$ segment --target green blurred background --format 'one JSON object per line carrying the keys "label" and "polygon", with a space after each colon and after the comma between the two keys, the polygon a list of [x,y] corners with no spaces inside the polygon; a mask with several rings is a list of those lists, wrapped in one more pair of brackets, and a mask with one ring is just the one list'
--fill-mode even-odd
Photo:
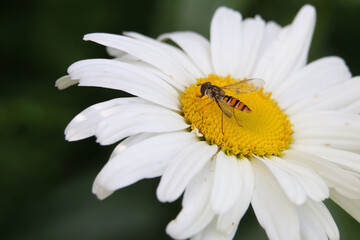
{"label": "green blurred background", "polygon": [[[192,0],[136,0],[132,1],[110,0],[99,1],[71,0],[29,0],[21,2],[9,1],[1,3],[1,38],[2,68],[0,104],[1,187],[0,208],[0,239],[170,239],[165,232],[166,224],[175,217],[180,209],[180,201],[170,204],[162,204],[157,201],[155,193],[159,179],[141,181],[116,193],[104,201],[99,201],[91,192],[92,182],[98,172],[106,162],[114,146],[99,147],[93,138],[71,143],[65,142],[63,131],[69,121],[80,111],[93,104],[125,95],[121,92],[107,89],[74,87],[60,92],[54,86],[55,80],[66,74],[67,66],[78,60],[90,58],[107,57],[104,47],[82,40],[83,34],[95,32],[120,33],[125,30],[138,32],[154,37],[164,32],[183,30],[193,30],[209,37],[209,24],[213,13],[218,6],[225,5],[240,11],[245,18],[260,14],[265,20],[274,20],[282,25],[289,24],[303,3],[311,3],[317,7],[318,19],[310,56],[310,60],[330,55],[338,55],[344,58],[354,75],[360,74],[359,34],[360,26],[360,0],[339,0],[297,1],[275,0],[271,1],[249,0],[208,1]],[[331,202],[327,202],[339,227],[342,239],[360,239],[359,224]],[[250,209],[241,223],[235,239],[267,239]]]}

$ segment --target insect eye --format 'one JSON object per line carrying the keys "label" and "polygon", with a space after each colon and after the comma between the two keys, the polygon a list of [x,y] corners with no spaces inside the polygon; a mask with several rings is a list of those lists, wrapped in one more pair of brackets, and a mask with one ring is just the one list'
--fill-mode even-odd
{"label": "insect eye", "polygon": [[205,94],[206,89],[212,84],[209,82],[205,82],[207,83],[202,84],[200,90],[200,91],[202,95],[206,95]]}

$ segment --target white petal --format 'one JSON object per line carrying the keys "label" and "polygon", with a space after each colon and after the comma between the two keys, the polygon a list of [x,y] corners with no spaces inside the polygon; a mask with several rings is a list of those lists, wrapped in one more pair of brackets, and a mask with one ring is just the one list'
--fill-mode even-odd
{"label": "white petal", "polygon": [[331,191],[331,199],[342,208],[355,219],[359,222],[360,222],[360,199],[351,199],[347,198],[335,191]]}
{"label": "white petal", "polygon": [[178,97],[178,92],[173,87],[157,76],[148,71],[144,68],[136,65],[118,61],[106,59],[94,59],[90,60],[85,60],[74,63],[69,67],[68,72],[73,79],[79,79],[80,81],[79,86],[94,86],[110,88],[125,91],[163,106],[176,110],[180,109]]}
{"label": "white petal", "polygon": [[157,189],[157,196],[160,201],[164,202],[168,201],[169,202],[175,201],[182,193],[194,175],[196,175],[212,157],[213,157],[217,150],[217,146],[215,145],[209,146],[206,142],[202,141],[191,145],[185,148],[173,157],[173,159],[169,165],[166,169],[162,177],[159,185]]}
{"label": "white petal", "polygon": [[163,34],[158,37],[159,40],[163,41],[167,39],[170,39],[180,46],[184,51],[192,60],[195,63],[205,76],[206,76],[213,72],[211,63],[210,58],[210,45],[208,40],[202,36],[194,32],[176,32],[172,33]]}
{"label": "white petal", "polygon": [[107,191],[114,191],[134,183],[142,179],[156,177],[161,175],[173,156],[183,148],[190,144],[195,144],[198,140],[193,134],[185,132],[177,132],[173,133],[157,135],[145,139],[136,143],[133,143],[124,150],[116,153],[106,165],[105,165],[96,178],[93,187],[93,191],[101,200],[109,195],[103,193]]}
{"label": "white petal", "polygon": [[317,218],[314,217],[314,213],[311,210],[304,206],[297,206],[299,218],[301,233],[301,238],[307,240],[328,240],[328,239],[325,232],[322,227]]}
{"label": "white petal", "polygon": [[232,240],[236,232],[237,228],[237,223],[234,227],[230,233],[220,232],[222,231],[217,230],[216,226],[217,218],[214,218],[210,224],[202,231],[197,234],[190,239],[193,240]]}
{"label": "white petal", "polygon": [[135,104],[127,106],[121,106],[122,110],[106,118],[99,123],[96,129],[97,142],[103,145],[106,145],[114,143],[128,136],[143,132],[168,132],[182,130],[190,127],[185,122],[182,116],[174,112],[162,107],[150,104]]}
{"label": "white petal", "polygon": [[106,47],[106,51],[110,56],[115,57],[124,57],[122,56],[127,55],[126,52],[110,47]]}
{"label": "white petal", "polygon": [[168,53],[161,48],[154,44],[151,44],[135,39],[129,37],[111,34],[99,33],[95,33],[91,34],[84,35],[84,40],[88,40],[93,41],[106,46],[115,48],[126,52],[158,68],[170,76],[175,81],[184,86],[187,86],[194,82],[194,80],[190,74],[186,70],[179,66],[179,63]]}
{"label": "white petal", "polygon": [[311,207],[314,212],[315,215],[318,219],[327,235],[329,239],[330,240],[335,240],[340,238],[339,233],[339,231],[335,222],[331,215],[331,214],[323,202],[319,202],[309,201],[308,203]]}
{"label": "white petal", "polygon": [[209,200],[212,182],[213,180],[213,169],[212,164],[209,160],[206,165],[202,169],[200,172],[198,172],[188,185],[185,192],[183,202],[183,208],[176,218],[167,225],[166,231],[170,236],[176,239],[185,239],[190,237],[197,233],[203,229],[210,223],[214,216],[214,214],[211,209]]}
{"label": "white petal", "polygon": [[358,99],[350,103],[346,106],[345,105],[342,109],[341,107],[341,112],[347,113],[358,114],[360,111],[360,99]]}
{"label": "white petal", "polygon": [[306,195],[304,190],[300,183],[299,183],[297,178],[293,176],[289,173],[273,162],[273,157],[271,160],[267,159],[263,159],[259,157],[258,159],[262,161],[269,169],[275,177],[279,183],[283,190],[290,200],[291,201],[299,205],[303,203],[306,199]]}
{"label": "white petal", "polygon": [[350,151],[358,153],[360,153],[360,149],[359,148],[360,144],[359,140],[355,139],[341,139],[337,138],[336,134],[332,135],[327,138],[314,138],[300,139],[296,140],[296,143],[302,145],[313,145],[317,146],[328,147],[345,150],[346,151]]}
{"label": "white petal", "polygon": [[148,73],[152,74],[156,76],[169,84],[173,87],[179,92],[183,92],[186,88],[185,86],[179,83],[167,74],[162,71],[156,67],[152,66],[152,65],[141,60],[132,55],[126,53],[112,60],[115,60],[121,62],[128,63],[139,67],[144,71]]}
{"label": "white petal", "polygon": [[175,47],[165,43],[165,44],[159,41],[138,33],[134,32],[124,32],[124,35],[126,35],[142,41],[143,42],[155,45],[167,53],[183,68],[189,73],[190,73],[192,77],[196,79],[196,78],[205,77],[184,52],[179,49]]}
{"label": "white petal", "polygon": [[213,68],[215,73],[222,76],[226,76],[230,73],[233,77],[238,68],[238,64],[240,61],[241,57],[240,53],[241,49],[241,23],[242,17],[240,13],[231,9],[225,7],[221,7],[216,10],[211,23],[210,43],[211,47],[211,53]]}
{"label": "white petal", "polygon": [[276,23],[272,21],[268,21],[270,22],[267,22],[265,27],[263,36],[262,41],[260,45],[259,52],[259,57],[264,53],[266,52],[268,47],[272,46],[273,42],[276,41],[277,41],[279,34],[281,31],[282,27]]}
{"label": "white petal", "polygon": [[302,100],[307,97],[313,96],[326,89],[351,78],[351,74],[342,58],[335,57],[325,57],[309,64],[292,75],[273,91],[273,96],[281,105],[282,109],[287,109],[290,105]]}
{"label": "white petal", "polygon": [[156,76],[164,81],[174,87],[177,92],[182,92],[186,89],[184,85],[177,83],[179,82],[174,81],[174,79],[159,69],[139,59],[132,55],[126,53],[114,59],[112,60],[114,60],[131,64],[137,66],[141,68],[141,70]]}
{"label": "white petal", "polygon": [[[349,140],[353,140],[358,142],[359,144],[360,136],[360,127],[338,126],[334,125],[333,127],[329,126],[322,126],[321,128],[320,124],[318,128],[313,128],[301,129],[301,131],[295,131],[293,138],[297,140],[302,139],[310,139],[321,138],[319,139],[326,138],[330,139]],[[360,143],[358,146],[360,147]]]}
{"label": "white petal", "polygon": [[237,71],[234,77],[237,78],[242,78],[246,77],[250,78],[256,76],[249,76],[252,71],[259,52],[258,53],[262,41],[265,28],[265,21],[258,16],[254,18],[248,18],[244,20],[242,24],[241,57],[240,61],[237,67]]}
{"label": "white petal", "polygon": [[353,108],[345,109],[350,105],[359,101],[360,101],[359,88],[360,90],[360,77],[355,77],[343,82],[323,91],[316,95],[302,100],[297,103],[292,105],[286,110],[289,115],[292,115],[300,112],[302,113],[322,111],[331,110],[335,110],[346,113],[352,113],[359,114],[359,109],[355,112],[348,112]]}
{"label": "white petal", "polygon": [[309,240],[339,240],[339,232],[335,222],[332,217],[330,213],[326,207],[322,202],[316,202],[309,200],[304,204],[298,207],[298,211],[301,229],[302,238]]}
{"label": "white petal", "polygon": [[360,180],[352,174],[329,161],[325,160],[318,156],[303,152],[294,150],[287,150],[283,152],[283,157],[288,161],[298,165],[307,167],[312,169],[320,175],[324,179],[328,186],[333,188],[340,193],[345,196],[351,198],[360,198]]}
{"label": "white petal", "polygon": [[296,130],[301,131],[302,128],[317,128],[321,125],[330,126],[328,127],[337,126],[345,126],[350,128],[353,127],[355,128],[360,127],[360,116],[356,114],[349,114],[336,111],[320,111],[322,112],[306,113],[301,113],[291,116],[291,121],[298,129]]}
{"label": "white petal", "polygon": [[77,80],[73,80],[69,75],[65,75],[67,76],[64,76],[60,78],[56,81],[55,86],[60,90],[66,89],[67,88],[71,86],[79,83],[79,81]]}
{"label": "white petal", "polygon": [[315,23],[315,15],[316,15],[314,7],[306,4],[299,12],[295,18],[291,26],[283,29],[277,40],[272,43],[267,49],[258,62],[253,75],[259,78],[264,79],[267,83],[266,87],[271,91],[275,90],[290,74],[305,65],[310,43],[312,36]]}
{"label": "white petal", "polygon": [[96,131],[96,128],[101,121],[114,114],[121,112],[124,108],[128,108],[132,106],[136,106],[139,104],[151,104],[146,101],[136,97],[131,97],[129,98],[119,98],[96,104],[91,106],[84,110],[75,117],[68,125],[65,130],[66,139],[69,141],[75,141],[79,140],[95,135]]}
{"label": "white petal", "polygon": [[132,65],[136,65],[140,67],[147,72],[152,74],[173,86],[178,93],[183,92],[186,88],[175,81],[168,75],[166,74],[162,71],[149,64],[144,62],[140,60],[135,60],[130,58],[135,58],[131,55],[127,54],[122,57],[115,59],[123,62],[128,62],[132,64]]}
{"label": "white petal", "polygon": [[215,162],[215,166],[214,183],[211,195],[211,205],[215,214],[224,213],[230,209],[234,205],[240,194],[242,187],[240,167],[238,163],[239,160],[234,156],[226,156],[224,152],[220,151],[216,156]]}
{"label": "white petal", "polygon": [[294,132],[293,137],[298,145],[299,144],[330,146],[334,148],[358,152],[360,151],[360,115],[346,114],[334,111],[332,112],[303,113],[291,116],[291,121],[294,126],[293,128]]}
{"label": "white petal", "polygon": [[348,171],[353,172],[356,174],[360,175],[360,154],[357,154],[352,152],[335,149],[328,147],[308,145],[304,145],[292,144],[291,147],[292,149],[307,152],[321,157],[322,158],[332,162],[341,167],[348,170]]}
{"label": "white petal", "polygon": [[[113,59],[114,60],[122,62],[130,63],[136,65],[138,64],[139,65],[154,68],[152,69],[156,69],[156,68],[149,64],[142,61],[134,56],[124,52],[125,53]],[[176,82],[172,81],[169,81],[170,84],[175,86],[174,83]],[[121,50],[120,52],[122,52]]]}
{"label": "white petal", "polygon": [[260,224],[265,230],[269,238],[273,240],[286,240],[290,239],[295,240],[300,240],[300,233],[298,216],[294,204],[289,201],[276,180],[261,162],[258,158],[251,161],[254,170],[255,180],[255,184],[252,202],[251,202],[256,216]]}
{"label": "white petal", "polygon": [[321,201],[329,197],[329,190],[326,184],[320,176],[310,169],[295,165],[285,159],[284,160],[280,158],[274,156],[269,159],[264,159],[258,158],[267,166],[277,179],[280,185],[290,200],[298,205],[303,204],[308,196],[316,201]]}
{"label": "white petal", "polygon": [[230,236],[232,232],[236,231],[238,224],[240,220],[243,216],[248,208],[251,200],[254,188],[254,175],[253,171],[252,166],[249,161],[245,158],[238,160],[239,168],[240,166],[240,171],[242,190],[239,197],[233,207],[223,214],[219,215],[217,223],[217,230]]}
{"label": "white petal", "polygon": [[130,136],[117,145],[111,154],[110,158],[108,159],[110,160],[119,154],[127,149],[131,146],[141,141],[145,140],[154,136],[158,135],[160,134],[152,133],[140,133],[138,134],[137,134]]}

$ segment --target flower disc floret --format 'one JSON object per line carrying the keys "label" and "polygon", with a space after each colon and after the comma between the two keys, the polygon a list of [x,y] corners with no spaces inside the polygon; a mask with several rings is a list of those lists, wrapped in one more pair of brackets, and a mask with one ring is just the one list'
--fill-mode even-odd
{"label": "flower disc floret", "polygon": [[223,77],[212,74],[205,78],[201,78],[197,79],[197,83],[192,85],[183,92],[180,96],[185,119],[190,123],[192,129],[197,128],[204,137],[211,145],[215,144],[219,146],[221,150],[228,154],[248,157],[254,154],[258,156],[271,155],[279,155],[283,150],[287,149],[292,139],[291,136],[292,131],[290,122],[287,115],[279,107],[276,101],[271,98],[271,93],[265,92],[261,89],[260,91],[244,94],[239,94],[229,91],[225,91],[227,95],[235,97],[244,103],[251,109],[251,114],[234,109],[233,113],[233,117],[229,118],[224,115],[218,105],[212,100],[206,96],[200,98],[200,88],[197,84],[207,82],[220,87],[240,81],[229,76]]}

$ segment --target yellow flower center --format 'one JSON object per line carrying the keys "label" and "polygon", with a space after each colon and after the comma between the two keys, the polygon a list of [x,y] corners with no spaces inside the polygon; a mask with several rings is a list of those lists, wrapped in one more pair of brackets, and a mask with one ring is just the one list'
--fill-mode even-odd
{"label": "yellow flower center", "polygon": [[[228,154],[239,156],[251,157],[253,153],[258,156],[271,155],[279,155],[283,150],[287,149],[292,139],[291,136],[292,131],[290,122],[287,115],[279,107],[276,101],[271,98],[271,92],[265,92],[262,90],[245,94],[237,94],[233,92],[224,90],[226,94],[239,100],[249,107],[251,112],[242,111],[237,109],[233,109],[233,116],[230,118],[225,115],[216,103],[207,96],[200,97],[200,86],[193,84],[180,95],[183,113],[185,118],[191,125],[192,129],[198,128],[199,131],[209,143],[218,145],[221,150]],[[213,85],[221,87],[238,81],[230,76],[226,77],[222,77],[212,74],[205,78],[197,79],[197,83],[202,83],[209,82]]]}

